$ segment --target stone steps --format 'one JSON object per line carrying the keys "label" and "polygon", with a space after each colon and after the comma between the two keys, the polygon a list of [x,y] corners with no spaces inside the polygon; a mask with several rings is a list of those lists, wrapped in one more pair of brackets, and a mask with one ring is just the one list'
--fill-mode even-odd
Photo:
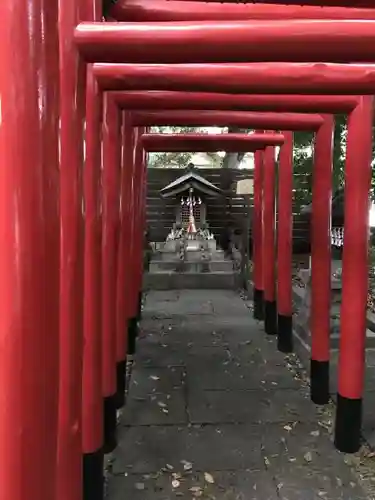
{"label": "stone steps", "polygon": [[174,260],[170,261],[151,259],[149,267],[149,272],[152,273],[168,272],[187,273],[198,273],[221,272],[229,272],[233,271],[233,262],[230,260],[212,260],[188,261]]}
{"label": "stone steps", "polygon": [[233,290],[238,288],[239,284],[239,274],[233,271],[229,272],[223,272],[193,273],[178,273],[171,271],[173,272],[153,272],[145,273],[143,284],[144,289],[159,290],[165,290],[198,289],[231,289]]}
{"label": "stone steps", "polygon": [[[293,298],[296,305],[297,312],[294,318],[294,327],[302,339],[310,346],[309,314],[310,300],[310,287],[304,288],[293,286]],[[341,282],[338,280],[332,280],[331,285],[331,335],[330,339],[331,348],[338,349],[340,336],[340,316],[341,294]],[[375,348],[375,332],[371,329],[371,325],[368,320],[368,327],[366,331],[366,347]]]}

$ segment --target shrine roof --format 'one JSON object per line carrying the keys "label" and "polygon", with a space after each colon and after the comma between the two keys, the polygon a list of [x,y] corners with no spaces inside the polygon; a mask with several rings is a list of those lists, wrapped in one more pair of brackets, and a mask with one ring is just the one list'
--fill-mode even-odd
{"label": "shrine roof", "polygon": [[193,171],[189,171],[172,182],[163,188],[160,192],[163,198],[167,198],[175,196],[180,194],[191,188],[195,190],[205,194],[209,196],[218,196],[221,192],[220,188],[219,188],[204,178]]}

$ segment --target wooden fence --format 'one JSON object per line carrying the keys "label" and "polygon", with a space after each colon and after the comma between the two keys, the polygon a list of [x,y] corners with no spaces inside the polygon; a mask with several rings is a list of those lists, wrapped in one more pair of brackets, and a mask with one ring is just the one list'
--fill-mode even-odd
{"label": "wooden fence", "polygon": [[[248,170],[213,168],[203,168],[198,170],[198,174],[221,189],[223,194],[218,197],[212,197],[206,198],[207,213],[206,218],[210,228],[216,238],[219,238],[227,224],[231,224],[234,229],[244,231],[246,227],[246,220],[249,209],[245,204],[243,197],[236,194],[236,184],[238,180],[253,177],[253,172]],[[170,168],[148,168],[147,221],[151,241],[159,242],[164,241],[175,221],[175,213],[178,200],[164,199],[160,196],[160,190],[183,174],[182,169]],[[294,203],[293,241],[296,251],[309,245],[309,226],[307,217],[298,213],[298,207]],[[253,200],[251,195],[250,200],[250,217],[252,212]]]}

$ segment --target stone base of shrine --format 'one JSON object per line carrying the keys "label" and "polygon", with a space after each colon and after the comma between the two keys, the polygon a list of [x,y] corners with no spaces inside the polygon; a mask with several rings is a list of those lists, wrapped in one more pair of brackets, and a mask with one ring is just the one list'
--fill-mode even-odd
{"label": "stone base of shrine", "polygon": [[[308,320],[309,314],[308,310],[309,306],[309,300],[306,301],[306,289],[294,285],[293,290],[294,314],[293,323],[294,329],[302,342],[309,346],[310,346],[310,332],[308,324]],[[332,279],[332,298],[331,321],[331,348],[337,349],[339,345],[340,333],[340,315],[341,293],[341,286]],[[375,327],[373,320],[371,319],[373,315],[368,315],[367,321],[366,340],[366,347],[375,348]]]}
{"label": "stone base of shrine", "polygon": [[228,272],[222,271],[202,273],[202,272],[177,273],[173,271],[171,272],[155,272],[145,273],[143,284],[144,289],[149,290],[167,290],[190,289],[213,289],[234,290],[239,288],[240,281],[239,274],[233,270]]}
{"label": "stone base of shrine", "polygon": [[[311,336],[308,324],[309,312],[309,299],[306,300],[306,289],[302,287],[293,286],[293,328],[297,344],[301,345],[304,352],[310,352]],[[339,348],[340,330],[339,311],[341,299],[339,302],[341,287],[336,280],[332,280],[332,299],[331,322],[331,334],[330,341],[331,349],[335,350]],[[375,349],[375,315],[371,313],[367,313],[366,348]],[[246,294],[249,300],[253,300],[253,286],[252,282],[248,282]]]}
{"label": "stone base of shrine", "polygon": [[[173,251],[167,250],[160,250],[155,252],[153,256],[153,260],[162,261],[175,262],[180,260],[178,253]],[[202,252],[199,250],[189,250],[186,252],[185,261],[202,261]],[[215,250],[209,252],[210,259],[215,260],[224,260],[224,250]]]}
{"label": "stone base of shrine", "polygon": [[150,273],[169,272],[198,273],[225,272],[230,274],[233,270],[233,262],[228,260],[210,260],[206,261],[202,260],[198,261],[158,260],[153,260],[150,262],[149,271]]}

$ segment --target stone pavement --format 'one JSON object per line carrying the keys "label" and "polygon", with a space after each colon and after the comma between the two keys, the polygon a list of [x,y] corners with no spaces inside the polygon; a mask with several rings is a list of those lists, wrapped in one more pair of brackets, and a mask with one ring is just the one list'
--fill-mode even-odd
{"label": "stone pavement", "polygon": [[113,455],[108,478],[108,500],[159,500],[200,498],[204,500],[307,500],[314,499],[337,500],[362,500],[369,499],[341,454],[334,449],[328,430],[332,423],[331,413],[314,406],[309,399],[308,389],[290,358],[284,356],[276,350],[274,338],[267,338],[240,297],[235,292],[225,291],[182,290],[176,291],[150,292],[147,298],[127,402],[119,427],[119,446]]}

